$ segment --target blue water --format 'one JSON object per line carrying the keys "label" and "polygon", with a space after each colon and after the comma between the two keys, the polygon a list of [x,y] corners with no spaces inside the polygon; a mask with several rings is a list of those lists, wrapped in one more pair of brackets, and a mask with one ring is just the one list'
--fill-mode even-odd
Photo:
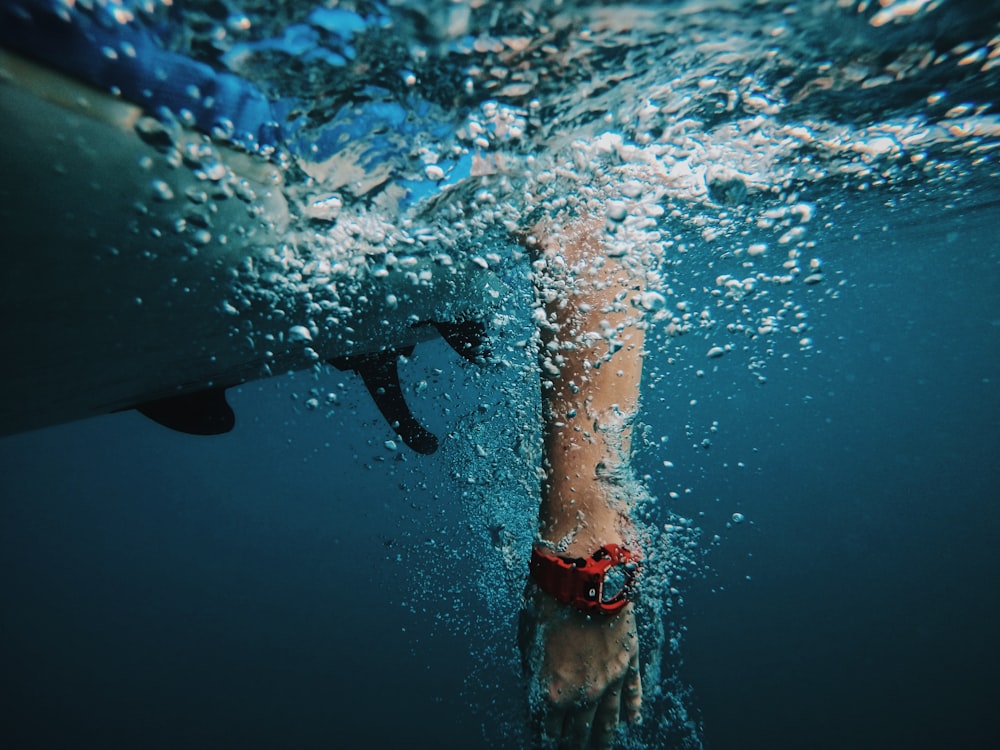
{"label": "blue water", "polygon": [[[133,414],[111,416],[7,438],[2,441],[2,729],[10,747],[312,747],[357,743],[372,747],[470,747],[501,746],[520,704],[511,632],[490,627],[503,620],[456,579],[461,593],[403,607],[420,587],[395,555],[399,545],[419,546],[445,529],[463,534],[458,492],[443,456],[382,463],[384,427],[354,382],[329,372],[326,382],[346,381],[349,402],[331,418],[295,410],[291,399],[301,382],[288,377],[243,387],[233,400],[242,422],[233,434],[204,440],[171,433]],[[667,377],[669,397],[650,407],[644,420],[679,442],[671,470],[655,473],[654,492],[691,488],[673,507],[723,539],[709,554],[711,571],[684,587],[681,675],[708,748],[988,748],[1000,735],[994,678],[1000,669],[997,537],[1000,532],[997,419],[1000,336],[994,292],[1000,280],[992,231],[1000,216],[989,206],[909,231],[868,206],[857,240],[832,243],[826,254],[847,280],[840,299],[815,325],[821,353],[768,370],[768,384],[759,387],[733,359],[703,378]],[[442,607],[475,612],[478,628],[455,633],[434,623]],[[484,666],[465,654],[485,639],[506,639],[502,663]],[[440,348],[419,364],[452,368],[455,358]],[[714,419],[720,422],[709,451],[695,447]],[[466,405],[489,397],[468,384],[460,394]],[[726,528],[731,513],[744,512],[746,522]],[[468,681],[486,671],[486,689]]]}
{"label": "blue water", "polygon": [[[951,65],[974,45],[890,88],[856,86],[855,66],[872,65],[873,25],[849,26],[832,4],[816,4],[843,26],[791,25],[774,67],[756,26],[794,15],[778,2],[751,8],[735,3],[705,3],[681,17],[677,39],[698,40],[712,29],[738,53],[731,77],[810,77],[830,59],[843,74],[832,88],[788,105],[778,123],[815,131],[810,147],[782,145],[768,114],[760,160],[726,150],[725,113],[696,101],[679,149],[739,170],[751,188],[746,204],[719,208],[682,184],[661,200],[687,216],[667,216],[670,297],[711,311],[715,324],[670,337],[664,319],[652,326],[635,463],[655,500],[646,510],[653,526],[681,525],[691,554],[676,570],[675,593],[655,613],[673,646],[647,641],[647,718],[626,745],[637,748],[771,749],[993,748],[1000,742],[997,711],[1000,497],[1000,248],[995,237],[1000,215],[994,104],[996,70]],[[413,408],[443,442],[433,457],[385,448],[391,434],[356,377],[329,368],[251,382],[229,392],[239,425],[228,435],[203,439],[169,432],[132,411],[0,438],[0,745],[13,748],[525,748],[525,696],[515,646],[516,617],[534,506],[529,472],[537,393],[513,345],[510,368],[475,369],[438,341],[421,345],[402,373],[406,383],[429,382]],[[822,260],[823,278],[716,306],[717,277],[746,267],[724,249],[764,238],[771,246],[755,268],[777,274],[784,248],[755,217],[799,200],[813,207],[807,233],[789,246]],[[723,63],[675,48],[640,23],[641,32],[595,59],[596,76],[631,65],[643,94],[666,76],[678,92],[712,90]],[[953,3],[890,23],[881,66],[924,44],[942,50],[996,34],[994,4]],[[596,132],[610,95],[595,85],[592,109],[549,85],[535,139]],[[883,161],[884,133],[922,119],[954,128],[926,147],[907,144],[898,160]],[[807,316],[808,329],[747,335],[784,303]],[[501,350],[530,326],[530,305],[518,296],[506,311],[517,321],[496,333]],[[951,105],[968,101],[981,135],[968,135]],[[312,388],[339,394],[331,409],[305,407]],[[816,145],[840,127],[856,151]],[[643,109],[633,91],[617,95],[623,112]],[[717,359],[705,352],[726,343],[732,349]],[[724,239],[704,235],[701,215]],[[768,193],[768,177],[791,180]],[[726,229],[726,211],[745,223]],[[945,105],[927,96],[948,89]]]}
{"label": "blue water", "polygon": [[706,510],[710,529],[732,511],[744,512],[749,522],[729,529],[713,559],[718,573],[694,584],[687,598],[685,664],[704,722],[705,748],[806,747],[835,748],[938,747],[987,748],[1000,737],[994,680],[1000,652],[994,636],[1000,598],[989,582],[1000,568],[995,542],[1000,523],[997,505],[997,373],[1000,340],[993,287],[1000,277],[993,235],[997,214],[991,207],[952,217],[945,211],[924,219],[907,212],[894,217],[869,204],[856,227],[860,241],[833,241],[827,253],[849,277],[839,301],[817,325],[822,352],[804,362],[775,371],[764,388],[752,389],[721,374],[718,383],[697,383],[698,407],[682,417],[704,425],[697,412],[722,415],[710,458],[691,455],[681,483],[692,485],[691,512]]}

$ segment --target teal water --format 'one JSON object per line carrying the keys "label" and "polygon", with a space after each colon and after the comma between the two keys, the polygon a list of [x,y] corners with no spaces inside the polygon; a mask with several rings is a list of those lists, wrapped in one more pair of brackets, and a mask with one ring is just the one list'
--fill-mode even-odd
{"label": "teal water", "polygon": [[[304,262],[379,249],[372,226],[389,229],[383,243],[434,232],[450,255],[512,253],[504,226],[587,198],[609,215],[609,245],[655,266],[666,305],[652,324],[636,464],[650,494],[642,512],[673,549],[659,558],[670,575],[645,598],[646,722],[623,741],[641,748],[987,748],[1000,739],[993,680],[1000,666],[996,553],[1000,352],[996,93],[1000,6],[982,2],[733,2],[603,5],[575,3],[358,4],[379,17],[378,32],[359,32],[353,65],[231,53],[307,17],[312,3],[191,4],[155,12],[174,48],[254,79],[274,98],[294,95],[314,104],[297,135],[319,139],[351,97],[413,108],[412,127],[445,127],[410,152],[373,140],[383,159],[366,188],[293,181],[308,198],[336,193],[344,212],[297,249]],[[0,443],[0,549],[3,593],[0,731],[10,747],[527,747],[514,629],[531,529],[537,398],[530,374],[530,303],[524,276],[512,270],[510,295],[492,332],[507,365],[477,371],[438,342],[420,346],[402,373],[417,413],[443,440],[433,458],[386,448],[391,435],[354,376],[326,369],[248,383],[233,394],[238,430],[214,439],[173,434],[130,412],[5,438]],[[398,208],[377,198],[400,174],[426,184],[432,144],[437,162],[456,170],[473,155],[489,162],[483,194],[468,197],[458,176],[444,198]],[[318,282],[307,274],[270,277],[269,289],[292,296]],[[338,397],[328,409],[307,405],[329,391]]]}

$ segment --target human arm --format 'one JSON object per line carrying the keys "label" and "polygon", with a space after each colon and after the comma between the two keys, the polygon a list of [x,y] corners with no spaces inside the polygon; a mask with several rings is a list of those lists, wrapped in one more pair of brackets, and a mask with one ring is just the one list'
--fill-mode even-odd
{"label": "human arm", "polygon": [[[633,272],[624,258],[607,256],[603,241],[603,221],[585,218],[537,227],[532,241],[537,254],[536,283],[545,314],[541,324],[541,358],[544,434],[542,495],[539,516],[539,543],[562,557],[588,557],[604,545],[614,543],[636,550],[627,477],[631,443],[631,423],[638,406],[644,337],[640,313],[633,301],[642,288],[642,278]],[[561,603],[531,586],[522,624],[522,645],[533,680],[533,708],[540,721],[543,736],[570,748],[610,748],[620,714],[638,721],[641,699],[635,617],[631,603],[617,616],[588,615]]]}

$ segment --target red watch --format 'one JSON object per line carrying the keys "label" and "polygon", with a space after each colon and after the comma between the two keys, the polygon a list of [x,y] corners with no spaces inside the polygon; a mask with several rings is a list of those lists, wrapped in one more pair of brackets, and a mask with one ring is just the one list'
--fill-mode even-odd
{"label": "red watch", "polygon": [[540,589],[551,595],[561,603],[568,604],[589,614],[616,615],[633,598],[640,569],[639,557],[626,548],[613,543],[601,547],[590,558],[570,558],[553,555],[537,547],[533,548],[529,566],[530,574]]}

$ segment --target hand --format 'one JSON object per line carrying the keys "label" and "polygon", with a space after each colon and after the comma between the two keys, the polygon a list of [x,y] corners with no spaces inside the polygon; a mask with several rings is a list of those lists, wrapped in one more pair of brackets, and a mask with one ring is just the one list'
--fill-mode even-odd
{"label": "hand", "polygon": [[531,588],[521,617],[519,639],[525,670],[531,682],[531,709],[537,721],[543,747],[564,750],[610,750],[621,715],[634,724],[641,721],[642,692],[638,658],[638,640],[634,613],[631,603],[615,617],[590,616],[556,601],[530,584]]}

